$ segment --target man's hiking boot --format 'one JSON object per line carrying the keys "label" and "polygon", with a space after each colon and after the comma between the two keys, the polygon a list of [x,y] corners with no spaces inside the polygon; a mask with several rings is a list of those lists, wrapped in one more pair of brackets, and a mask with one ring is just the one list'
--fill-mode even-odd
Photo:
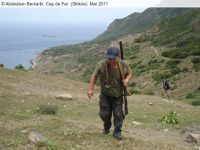
{"label": "man's hiking boot", "polygon": [[121,132],[113,132],[113,137],[119,140],[122,140]]}
{"label": "man's hiking boot", "polygon": [[107,135],[109,133],[109,129],[103,129],[103,134]]}

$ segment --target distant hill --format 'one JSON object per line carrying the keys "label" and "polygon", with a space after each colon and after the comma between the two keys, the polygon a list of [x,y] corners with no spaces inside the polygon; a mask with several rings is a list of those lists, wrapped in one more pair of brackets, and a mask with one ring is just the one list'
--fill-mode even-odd
{"label": "distant hill", "polygon": [[177,16],[187,11],[189,9],[181,9],[177,8],[173,9],[169,8],[150,8],[141,13],[134,13],[122,19],[117,19],[112,22],[109,26],[106,31],[99,35],[95,40],[105,40],[116,39],[121,36],[123,35],[137,33],[143,32],[150,27],[155,24],[162,19],[166,18],[171,17]]}
{"label": "distant hill", "polygon": [[49,74],[63,74],[65,77],[88,82],[96,64],[100,59],[105,58],[105,51],[108,46],[118,46],[119,41],[123,42],[125,58],[128,62],[133,72],[134,78],[131,87],[133,93],[140,93],[154,95],[162,95],[162,78],[167,78],[170,82],[171,88],[170,92],[172,97],[194,104],[199,103],[200,95],[200,43],[200,9],[172,8],[150,8],[141,13],[134,13],[120,20],[116,20],[112,23],[110,25],[106,31],[93,40],[91,41],[74,45],[62,46],[53,48],[43,51],[36,61],[37,65],[34,70],[38,72]]}

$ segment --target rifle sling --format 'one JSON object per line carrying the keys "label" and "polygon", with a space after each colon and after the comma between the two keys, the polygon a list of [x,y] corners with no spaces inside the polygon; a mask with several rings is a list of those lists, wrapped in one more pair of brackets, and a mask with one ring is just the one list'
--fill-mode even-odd
{"label": "rifle sling", "polygon": [[109,81],[108,70],[108,60],[107,60],[105,65],[106,67],[106,84],[109,85]]}
{"label": "rifle sling", "polygon": [[[123,81],[125,78],[125,77],[123,72],[121,62],[120,64],[119,59],[117,59],[117,63],[121,76]],[[108,71],[108,63],[109,63],[107,59],[105,66],[106,66],[106,84],[110,85],[109,84],[109,80]],[[125,89],[127,88],[125,86],[124,89],[127,93],[129,95],[131,95],[129,91]]]}
{"label": "rifle sling", "polygon": [[[120,74],[122,78],[123,81],[125,78],[123,73],[121,63],[120,65],[119,59],[117,59],[117,63],[120,73]],[[105,65],[106,67],[106,83],[109,84],[109,78],[108,71],[108,67],[109,61],[107,60]]]}

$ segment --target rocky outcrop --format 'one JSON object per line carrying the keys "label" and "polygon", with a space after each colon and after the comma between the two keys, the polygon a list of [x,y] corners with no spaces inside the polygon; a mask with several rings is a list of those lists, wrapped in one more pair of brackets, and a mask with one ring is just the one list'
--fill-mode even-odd
{"label": "rocky outcrop", "polygon": [[32,143],[43,142],[47,141],[47,139],[42,133],[34,132],[30,132],[28,136],[28,138]]}
{"label": "rocky outcrop", "polygon": [[62,95],[57,95],[56,97],[57,99],[68,100],[72,100],[73,98],[71,94],[60,94]]}

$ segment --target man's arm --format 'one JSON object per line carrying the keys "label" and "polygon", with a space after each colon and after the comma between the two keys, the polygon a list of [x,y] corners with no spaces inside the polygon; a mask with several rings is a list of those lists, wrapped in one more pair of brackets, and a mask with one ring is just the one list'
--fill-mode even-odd
{"label": "man's arm", "polygon": [[127,87],[129,82],[132,78],[132,72],[129,72],[125,79],[123,81],[124,86]]}
{"label": "man's arm", "polygon": [[94,86],[98,77],[98,76],[100,72],[100,63],[98,63],[90,79],[89,88],[87,94],[89,99],[90,98],[93,96],[94,90]]}
{"label": "man's arm", "polygon": [[124,86],[127,87],[129,82],[132,78],[132,71],[128,64],[126,62],[124,65],[125,70],[123,71],[126,72],[125,77],[125,79],[123,81]]}
{"label": "man's arm", "polygon": [[90,97],[90,100],[93,95],[94,91],[94,86],[96,82],[97,78],[98,77],[94,75],[94,72],[90,80],[89,88],[87,94],[89,99]]}

